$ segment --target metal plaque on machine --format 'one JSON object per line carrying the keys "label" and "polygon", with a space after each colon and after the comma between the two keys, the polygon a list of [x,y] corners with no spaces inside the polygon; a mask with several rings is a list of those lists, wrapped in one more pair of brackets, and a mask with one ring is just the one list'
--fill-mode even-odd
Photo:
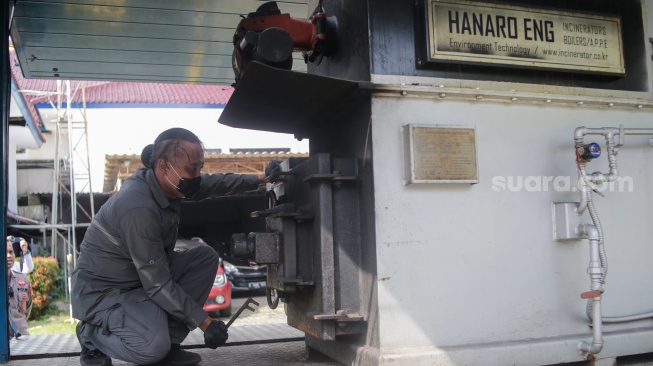
{"label": "metal plaque on machine", "polygon": [[456,61],[466,63],[492,64],[502,66],[511,66],[620,75],[624,75],[625,71],[620,17],[589,14],[577,12],[479,2],[448,0],[428,0],[427,16],[428,20],[428,33],[429,61]]}
{"label": "metal plaque on machine", "polygon": [[405,183],[478,183],[478,174],[475,131],[475,127],[467,127],[444,125],[414,125],[410,124],[404,126],[405,165]]}

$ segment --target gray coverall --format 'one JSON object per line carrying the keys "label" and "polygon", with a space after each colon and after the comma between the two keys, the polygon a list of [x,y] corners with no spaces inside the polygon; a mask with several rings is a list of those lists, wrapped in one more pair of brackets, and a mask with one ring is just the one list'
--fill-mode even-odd
{"label": "gray coverall", "polygon": [[[81,321],[79,340],[82,345],[90,349],[98,349],[111,357],[137,364],[147,364],[159,361],[166,355],[172,344],[178,344],[208,316],[202,309],[215,277],[219,261],[218,254],[209,246],[203,245],[181,252],[174,251],[180,217],[181,199],[168,200],[164,195],[151,169],[141,168],[125,181],[121,189],[103,205],[89,227],[82,242],[80,255],[72,277],[72,298],[73,316]],[[257,175],[202,174],[201,189],[194,199],[198,199],[257,189],[259,183]]]}

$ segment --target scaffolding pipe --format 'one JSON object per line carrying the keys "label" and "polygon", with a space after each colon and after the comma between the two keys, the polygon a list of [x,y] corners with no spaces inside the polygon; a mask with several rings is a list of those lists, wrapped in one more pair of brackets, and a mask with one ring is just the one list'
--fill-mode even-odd
{"label": "scaffolding pipe", "polygon": [[75,187],[75,171],[73,153],[74,149],[73,144],[73,125],[71,109],[71,105],[72,101],[70,93],[70,81],[66,79],[66,95],[67,99],[66,108],[68,133],[69,157],[70,192],[71,192],[70,196],[71,202],[70,206],[71,216],[71,237],[73,245],[76,245],[76,234],[77,212],[77,197]]}
{"label": "scaffolding pipe", "polygon": [[[53,178],[52,200],[51,223],[53,225],[57,225],[58,224],[59,198],[60,158],[60,123],[63,117],[61,113],[62,100],[62,84],[61,80],[56,80],[57,87],[56,114],[56,118],[54,138],[54,161],[53,172],[54,180]],[[55,260],[57,260],[57,237],[58,235],[56,227],[52,226],[51,228],[51,251]]]}

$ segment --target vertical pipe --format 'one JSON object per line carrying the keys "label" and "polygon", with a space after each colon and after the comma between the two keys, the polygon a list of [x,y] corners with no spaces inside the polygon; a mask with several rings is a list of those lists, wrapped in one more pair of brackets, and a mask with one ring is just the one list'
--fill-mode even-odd
{"label": "vertical pipe", "polygon": [[588,191],[587,183],[585,180],[584,166],[580,165],[578,173],[578,178],[579,186],[578,188],[580,192],[580,201],[577,207],[576,214],[580,215],[584,212],[587,207],[588,203],[587,199]]}
{"label": "vertical pipe", "polygon": [[[89,195],[90,201],[91,221],[95,214],[94,198],[92,186],[91,171],[91,167],[89,150],[88,139],[88,132],[87,113],[85,93],[85,80],[82,85],[82,97],[83,111],[84,129],[86,157],[86,161],[87,167],[89,174]],[[76,265],[76,255],[73,259],[73,264]]]}
{"label": "vertical pipe", "polygon": [[60,168],[60,151],[61,117],[61,81],[57,79],[57,106],[56,104],[57,120],[55,125],[54,142],[54,151],[53,180],[51,221],[52,226],[51,233],[51,250],[55,260],[58,260],[58,247],[57,249],[58,235],[57,226],[59,223],[58,217],[59,207],[59,200]]}
{"label": "vertical pipe", "polygon": [[583,342],[579,344],[579,348],[581,351],[593,354],[598,354],[602,350],[603,346],[601,319],[601,301],[600,297],[592,299],[593,305],[592,304],[593,316],[593,338],[591,343],[587,342]]}
{"label": "vertical pipe", "polygon": [[67,276],[66,274],[67,279],[68,297],[67,295],[69,302],[69,313],[70,317],[69,320],[71,324],[74,323],[73,312],[71,297],[72,292],[71,291],[71,264],[73,255],[72,254],[68,254],[66,258],[66,268]]}
{"label": "vertical pipe", "polygon": [[[77,193],[75,185],[75,176],[74,151],[73,126],[71,105],[72,101],[70,81],[66,79],[66,114],[67,118],[68,140],[69,150],[68,148],[69,161],[70,198],[71,222],[72,229],[68,238],[72,240],[73,250],[76,245],[77,203]],[[71,253],[70,248],[67,253]]]}
{"label": "vertical pipe", "polygon": [[591,290],[599,294],[591,298],[592,306],[592,321],[593,337],[591,342],[580,342],[579,349],[584,352],[595,354],[599,353],[603,349],[602,326],[601,303],[601,297],[600,293],[602,282],[602,270],[599,252],[599,246],[598,233],[596,229],[593,225],[584,225],[582,231],[590,237],[590,263],[587,271],[590,275],[591,281]]}

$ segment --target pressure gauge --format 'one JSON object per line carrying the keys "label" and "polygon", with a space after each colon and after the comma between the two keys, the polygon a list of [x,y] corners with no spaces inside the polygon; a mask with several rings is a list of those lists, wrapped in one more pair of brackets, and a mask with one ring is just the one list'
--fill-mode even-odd
{"label": "pressure gauge", "polygon": [[583,160],[591,160],[599,157],[601,153],[601,149],[599,144],[595,143],[591,143],[583,146],[582,149],[583,150],[581,154],[580,155]]}

